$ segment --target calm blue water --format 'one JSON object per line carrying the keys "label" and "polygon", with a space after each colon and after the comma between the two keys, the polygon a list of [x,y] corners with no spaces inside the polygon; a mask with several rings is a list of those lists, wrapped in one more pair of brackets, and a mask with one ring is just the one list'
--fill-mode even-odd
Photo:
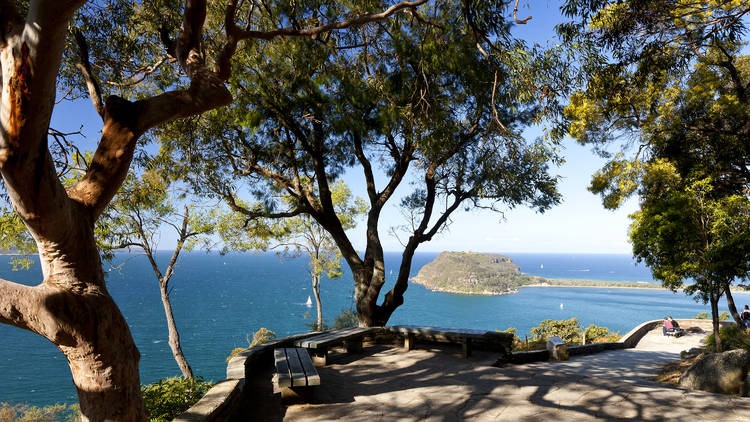
{"label": "calm blue water", "polygon": [[[306,325],[316,311],[304,304],[311,293],[305,259],[283,260],[272,254],[253,255],[231,254],[224,256],[194,252],[183,256],[172,282],[172,302],[185,353],[196,374],[215,381],[224,379],[226,357],[234,347],[248,346],[247,338],[260,327],[268,328],[280,336],[307,331]],[[521,337],[543,319],[563,319],[578,317],[584,325],[594,324],[625,332],[640,322],[665,316],[690,317],[709,310],[708,306],[695,302],[681,293],[643,290],[575,288],[522,288],[518,294],[503,296],[454,295],[429,291],[412,283],[405,296],[405,304],[394,313],[390,324],[413,324],[494,330],[516,327]],[[145,383],[180,374],[167,344],[167,332],[156,280],[143,256],[123,254],[117,257],[122,267],[109,273],[108,287],[128,321],[141,354],[141,382]],[[65,357],[52,344],[38,336],[14,327],[0,325],[0,401],[26,402],[38,405],[77,401]],[[636,265],[628,255],[509,254],[524,273],[549,277],[625,281],[653,281],[647,268]],[[323,280],[321,291],[325,319],[329,321],[343,309],[352,306],[352,279],[350,273],[337,280]],[[0,255],[0,277],[33,285],[42,277],[37,265],[32,271],[11,272],[7,257]],[[438,253],[416,253],[412,270],[413,275]],[[386,270],[396,272],[400,254],[387,254]],[[750,295],[737,294],[736,301],[740,304],[750,303]],[[384,291],[392,286],[394,277],[390,276]],[[168,253],[158,255],[162,261],[168,261]]]}

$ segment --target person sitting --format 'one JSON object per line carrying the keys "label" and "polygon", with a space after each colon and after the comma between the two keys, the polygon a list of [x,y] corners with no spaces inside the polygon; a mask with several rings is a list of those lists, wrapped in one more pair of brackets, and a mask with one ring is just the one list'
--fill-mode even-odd
{"label": "person sitting", "polygon": [[745,323],[745,327],[750,327],[750,308],[746,304],[740,316],[741,320]]}
{"label": "person sitting", "polygon": [[665,316],[663,323],[663,335],[666,336],[668,331],[670,331],[674,329],[674,328],[671,321],[666,317]]}

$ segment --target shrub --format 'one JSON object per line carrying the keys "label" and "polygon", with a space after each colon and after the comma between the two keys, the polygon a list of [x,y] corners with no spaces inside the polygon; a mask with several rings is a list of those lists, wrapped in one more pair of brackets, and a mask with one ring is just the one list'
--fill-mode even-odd
{"label": "shrub", "polygon": [[253,336],[253,340],[251,341],[246,337],[249,344],[248,348],[239,347],[232,350],[226,360],[228,362],[235,356],[242,352],[243,352],[254,346],[265,343],[272,340],[276,338],[276,336],[274,332],[263,327],[256,331]]}
{"label": "shrub", "polygon": [[[721,339],[724,350],[741,349],[746,349],[750,350],[750,335],[735,325],[732,325],[720,328],[719,334]],[[710,350],[715,351],[715,338],[713,333],[711,333],[702,341]]]}
{"label": "shrub", "polygon": [[141,387],[147,413],[152,422],[163,422],[170,421],[201,399],[206,392],[214,385],[210,382],[206,382],[200,377],[186,379],[177,377],[160,380],[154,383],[147,385]]}
{"label": "shrub", "polygon": [[587,343],[597,343],[614,342],[619,341],[620,337],[621,337],[619,332],[611,332],[608,328],[604,327],[600,327],[592,324],[584,330],[585,338]]}
{"label": "shrub", "polygon": [[339,329],[358,326],[359,322],[356,311],[352,309],[343,309],[340,314],[335,317],[333,327],[335,329]]}
{"label": "shrub", "polygon": [[535,327],[530,330],[530,334],[533,336],[535,341],[542,340],[546,341],[549,338],[555,336],[559,337],[568,344],[580,344],[582,331],[579,322],[577,318],[572,318],[568,320],[543,320],[538,327]]}
{"label": "shrub", "polygon": [[[730,315],[728,312],[724,311],[719,314],[719,320],[721,321],[725,321],[730,319]],[[710,315],[706,312],[702,312],[695,316],[694,319],[709,319]]]}
{"label": "shrub", "polygon": [[42,407],[32,406],[25,404],[10,404],[4,402],[0,404],[0,422],[76,422],[80,421],[79,405],[75,404],[71,405],[62,404],[58,404]]}

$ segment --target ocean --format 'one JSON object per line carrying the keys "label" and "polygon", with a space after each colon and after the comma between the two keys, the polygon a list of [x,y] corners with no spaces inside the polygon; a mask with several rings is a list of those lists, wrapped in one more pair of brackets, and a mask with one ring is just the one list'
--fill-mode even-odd
{"label": "ocean", "polygon": [[[171,299],[185,354],[195,373],[209,380],[217,381],[224,378],[227,355],[236,347],[246,347],[254,332],[263,327],[275,332],[278,337],[307,331],[315,316],[315,308],[305,305],[312,292],[305,258],[285,259],[272,254],[226,254],[192,252],[182,255],[172,281]],[[584,326],[594,324],[624,333],[643,321],[671,315],[677,318],[687,318],[710,310],[708,306],[694,301],[684,294],[658,290],[524,287],[517,294],[500,296],[464,295],[432,292],[412,282],[405,295],[405,302],[393,315],[388,324],[409,324],[494,330],[516,327],[521,338],[544,319],[565,319],[577,317]],[[180,374],[167,343],[167,331],[156,279],[144,255],[119,253],[112,265],[106,263],[108,288],[126,317],[141,354],[141,383],[147,383]],[[77,401],[66,359],[55,346],[39,336],[14,327],[0,325],[0,401],[41,405]],[[545,277],[619,281],[653,281],[648,268],[636,264],[629,255],[581,254],[507,254],[520,266],[523,273]],[[341,310],[353,307],[352,275],[347,272],[339,279],[322,281],[321,291],[324,319],[330,323]],[[9,256],[0,256],[0,278],[34,285],[42,278],[38,265],[27,271],[10,271]],[[393,285],[400,258],[399,253],[389,253],[385,255],[388,279],[383,294]],[[415,255],[411,273],[415,276],[422,266],[436,257],[437,253],[419,252]],[[750,302],[750,295],[736,294],[739,307]],[[169,259],[168,252],[159,252],[158,259],[163,263]]]}

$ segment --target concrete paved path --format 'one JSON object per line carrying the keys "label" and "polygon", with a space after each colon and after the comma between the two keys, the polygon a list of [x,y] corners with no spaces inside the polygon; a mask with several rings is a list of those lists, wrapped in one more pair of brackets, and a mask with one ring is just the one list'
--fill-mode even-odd
{"label": "concrete paved path", "polygon": [[[463,420],[548,421],[712,421],[750,421],[750,399],[682,390],[649,381],[664,363],[679,359],[679,352],[697,345],[702,335],[690,335],[679,339],[663,338],[659,329],[647,335],[636,348],[574,358],[566,362],[545,362],[523,365],[510,365],[500,368],[490,366],[496,356],[479,352],[469,360],[460,357],[460,348],[448,346],[421,348],[408,352],[388,346],[373,346],[366,348],[363,355],[347,356],[342,354],[333,357],[329,366],[319,369],[322,385],[315,393],[312,403],[282,407],[276,398],[269,402],[269,391],[257,392],[257,402],[249,404],[248,411],[262,420],[307,421],[459,421]],[[269,386],[268,374],[261,385]]]}

